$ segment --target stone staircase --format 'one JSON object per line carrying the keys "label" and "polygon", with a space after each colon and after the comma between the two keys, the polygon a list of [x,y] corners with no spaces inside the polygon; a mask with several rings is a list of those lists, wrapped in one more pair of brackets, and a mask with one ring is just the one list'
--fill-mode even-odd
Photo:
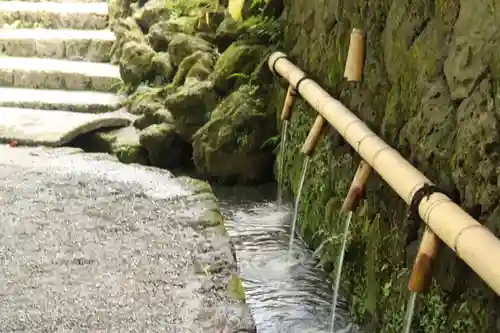
{"label": "stone staircase", "polygon": [[37,1],[30,1],[0,1],[0,128],[4,119],[19,109],[26,113],[27,109],[45,113],[59,111],[99,114],[117,110],[120,106],[121,97],[117,94],[122,84],[118,67],[109,63],[110,59],[110,52],[116,36],[108,29],[107,2],[91,0],[71,0]]}

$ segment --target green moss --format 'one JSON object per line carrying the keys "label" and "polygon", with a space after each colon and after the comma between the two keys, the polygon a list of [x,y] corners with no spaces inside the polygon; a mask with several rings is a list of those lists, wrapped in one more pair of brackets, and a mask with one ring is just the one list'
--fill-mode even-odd
{"label": "green moss", "polygon": [[233,298],[240,301],[245,301],[245,294],[243,285],[241,279],[236,275],[234,273],[228,283],[228,291]]}

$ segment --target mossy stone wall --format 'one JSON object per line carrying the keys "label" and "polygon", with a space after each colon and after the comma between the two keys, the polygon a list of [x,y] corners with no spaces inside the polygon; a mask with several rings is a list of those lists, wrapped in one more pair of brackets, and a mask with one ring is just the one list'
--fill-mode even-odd
{"label": "mossy stone wall", "polygon": [[[366,122],[378,134],[436,183],[453,193],[459,194],[461,206],[500,236],[500,167],[500,122],[500,1],[494,0],[285,0],[285,42],[283,49],[297,65]],[[409,219],[407,207],[378,176],[373,175],[367,188],[367,198],[356,213],[352,225],[343,273],[343,287],[350,296],[353,315],[369,332],[394,333],[401,331],[408,294],[406,285],[423,227]],[[435,268],[435,278],[430,291],[418,301],[413,332],[432,333],[500,332],[500,300],[450,249],[442,246]],[[300,216],[300,232],[314,249],[326,241],[322,262],[331,272],[339,249],[339,236],[344,220],[338,218],[337,213],[351,181],[359,159],[334,130],[328,130],[313,156],[304,188]],[[314,111],[300,100],[295,106],[289,129],[288,149],[285,155],[285,184],[296,193],[303,159],[298,157],[298,152],[315,117]],[[351,28],[362,28],[366,34],[366,57],[363,82],[359,84],[348,84],[342,80]],[[272,105],[279,114],[287,87],[277,80],[272,89]]]}

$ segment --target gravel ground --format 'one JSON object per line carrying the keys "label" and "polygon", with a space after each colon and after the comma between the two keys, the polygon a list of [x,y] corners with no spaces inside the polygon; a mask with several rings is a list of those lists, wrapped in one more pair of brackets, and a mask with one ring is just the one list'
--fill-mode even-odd
{"label": "gravel ground", "polygon": [[104,154],[84,154],[77,150],[67,149],[43,150],[0,146],[0,332],[204,332],[208,333],[255,332],[249,309],[228,291],[228,281],[236,271],[234,253],[223,227],[215,198],[206,184],[186,178],[174,178],[170,173],[151,168],[121,164]]}

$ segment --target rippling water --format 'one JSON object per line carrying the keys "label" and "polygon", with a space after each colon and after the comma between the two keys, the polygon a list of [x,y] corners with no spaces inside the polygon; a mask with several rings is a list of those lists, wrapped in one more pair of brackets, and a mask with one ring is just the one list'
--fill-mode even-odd
{"label": "rippling water", "polygon": [[[239,188],[229,189],[217,188],[216,192],[221,201],[221,207],[226,221],[226,225],[235,245],[240,269],[247,297],[247,301],[251,308],[259,333],[296,332],[330,332],[332,289],[332,284],[322,269],[317,266],[317,261],[301,239],[295,238],[291,263],[287,262],[289,236],[292,216],[292,207],[284,205],[279,208],[273,200],[261,199],[263,190],[247,190]],[[359,332],[350,322],[345,300],[340,297],[336,312],[336,332]]]}

